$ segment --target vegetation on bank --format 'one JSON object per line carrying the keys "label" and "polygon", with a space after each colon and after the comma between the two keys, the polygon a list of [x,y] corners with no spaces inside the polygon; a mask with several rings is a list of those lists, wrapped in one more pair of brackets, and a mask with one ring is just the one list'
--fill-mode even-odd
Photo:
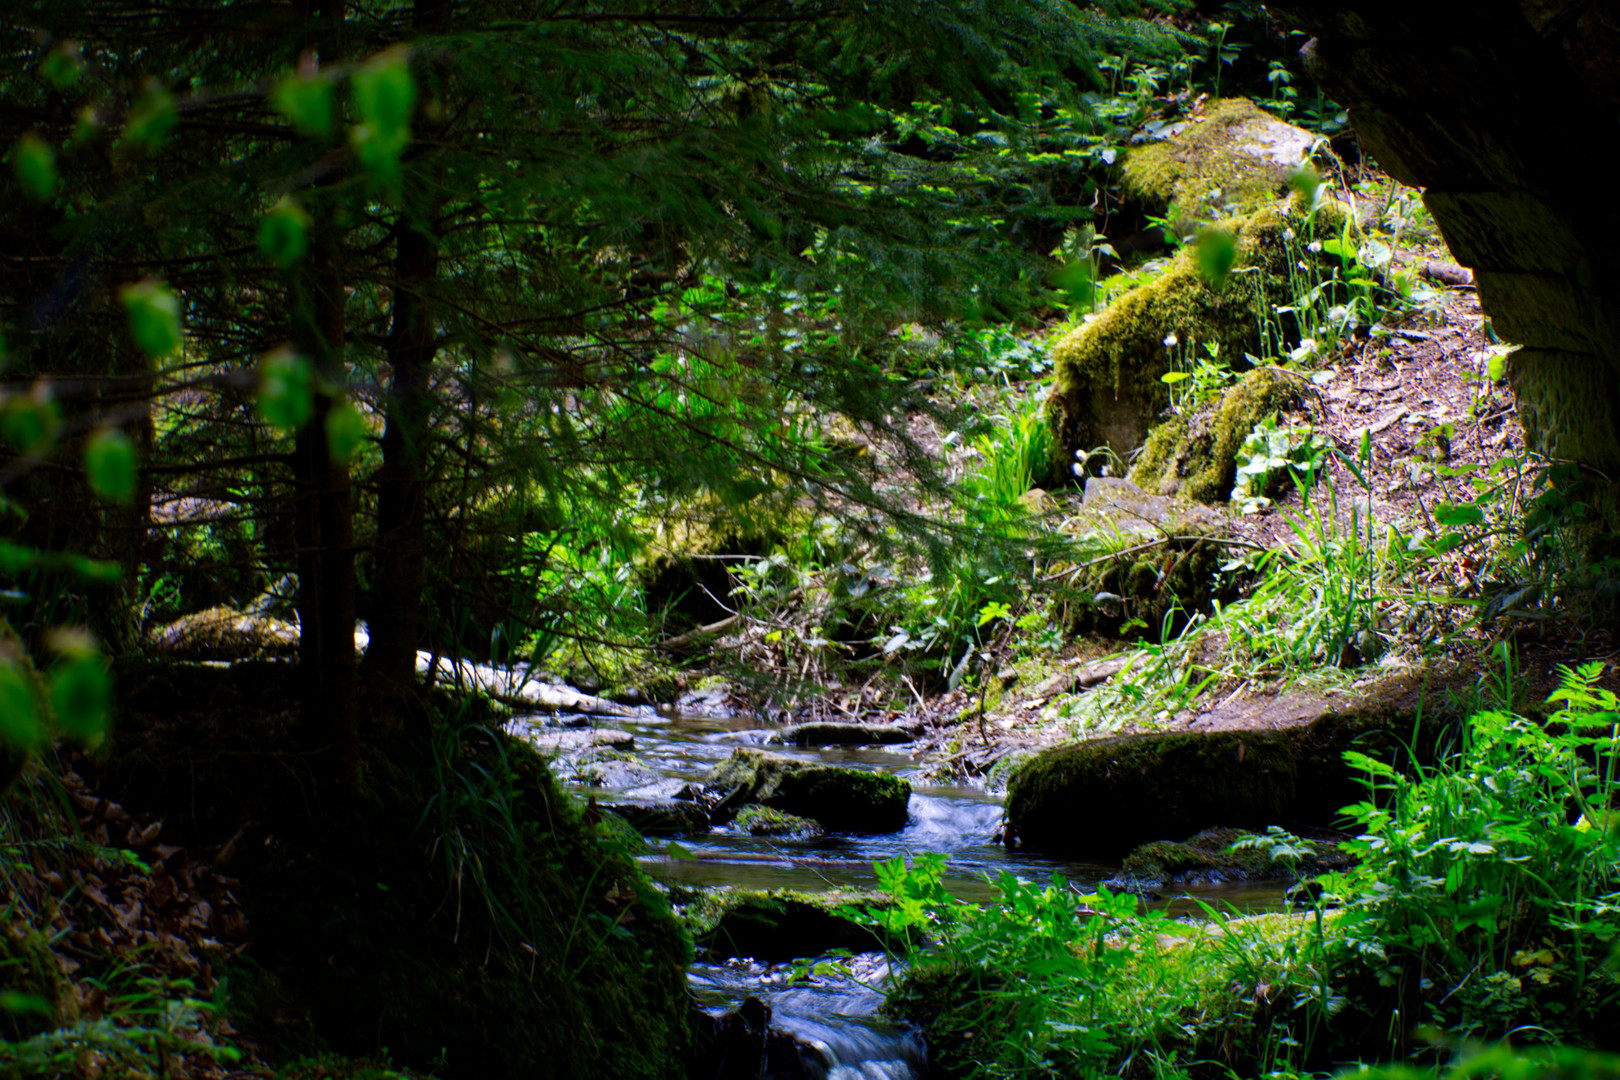
{"label": "vegetation on bank", "polygon": [[[1359,859],[1354,869],[1319,876],[1296,913],[1239,917],[1206,907],[1206,919],[1189,923],[1141,909],[1130,894],[1082,894],[1059,880],[1043,888],[1002,875],[1000,900],[978,906],[953,899],[940,885],[941,859],[924,857],[887,867],[882,879],[894,902],[866,917],[887,933],[921,932],[934,946],[911,954],[907,972],[888,1007],[925,1025],[937,1067],[952,1078],[1117,1075],[1132,1077],[1298,1076],[1319,1073],[1348,1060],[1411,1061],[1414,1076],[1480,1044],[1609,1046],[1620,1019],[1620,842],[1610,824],[1618,776],[1612,750],[1620,733],[1616,695],[1596,687],[1597,665],[1567,673],[1546,724],[1499,711],[1476,713],[1460,733],[1461,748],[1435,764],[1401,772],[1365,754],[1351,755],[1366,772],[1366,799],[1346,811],[1362,832],[1342,847]],[[1301,861],[1309,847],[1274,829],[1250,842],[1284,865]],[[1603,1075],[1616,1060],[1558,1053]]]}

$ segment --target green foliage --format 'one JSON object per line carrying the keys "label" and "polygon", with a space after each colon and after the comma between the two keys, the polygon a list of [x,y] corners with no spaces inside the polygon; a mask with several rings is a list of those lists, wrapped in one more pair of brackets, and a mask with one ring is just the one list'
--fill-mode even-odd
{"label": "green foliage", "polygon": [[1296,476],[1314,478],[1327,448],[1321,439],[1308,427],[1281,427],[1274,416],[1262,419],[1245,438],[1237,453],[1237,476],[1229,500],[1244,513],[1253,513],[1269,504],[1281,485]]}
{"label": "green foliage", "polygon": [[115,430],[103,430],[94,434],[87,443],[84,454],[84,467],[89,484],[97,494],[113,502],[130,502],[137,488],[137,459],[134,445],[127,435]]}
{"label": "green foliage", "polygon": [[162,280],[150,278],[120,289],[119,297],[126,311],[132,336],[143,351],[153,358],[163,359],[179,351],[183,343],[179,299]]}

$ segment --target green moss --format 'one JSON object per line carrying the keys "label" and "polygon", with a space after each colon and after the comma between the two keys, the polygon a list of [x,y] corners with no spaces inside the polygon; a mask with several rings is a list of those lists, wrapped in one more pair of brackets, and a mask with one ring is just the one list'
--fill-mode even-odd
{"label": "green moss", "polygon": [[[1282,163],[1241,149],[1256,138],[1284,133],[1288,127],[1244,98],[1210,101],[1199,120],[1186,123],[1173,137],[1133,149],[1125,159],[1122,177],[1126,195],[1163,214],[1184,236],[1198,223],[1252,211],[1277,197],[1286,183],[1288,170]],[[1293,140],[1302,148],[1310,143],[1309,134],[1294,128]]]}
{"label": "green moss", "polygon": [[1300,375],[1269,366],[1248,372],[1219,399],[1190,416],[1177,416],[1155,429],[1147,441],[1153,453],[1143,452],[1128,477],[1143,489],[1165,495],[1176,495],[1208,504],[1228,501],[1236,476],[1238,452],[1251,430],[1264,418],[1303,406],[1306,383]]}
{"label": "green moss", "polygon": [[1202,276],[1191,250],[1184,249],[1158,279],[1125,295],[1090,322],[1064,335],[1052,349],[1055,383],[1047,405],[1047,418],[1054,428],[1053,459],[1064,466],[1105,446],[1121,459],[1129,459],[1170,405],[1170,390],[1161,379],[1171,368],[1172,352],[1201,357],[1210,343],[1241,368],[1247,355],[1264,356],[1260,325],[1275,319],[1274,307],[1292,302],[1296,271],[1291,269],[1304,250],[1298,238],[1307,235],[1307,217],[1279,204],[1221,223],[1236,236],[1237,253],[1233,271],[1219,286]]}
{"label": "green moss", "polygon": [[910,785],[901,778],[853,769],[830,766],[741,747],[712,771],[707,781],[714,786],[730,790],[742,784],[750,787],[749,801],[812,819],[830,830],[863,833],[892,831],[904,827],[908,818]]}
{"label": "green moss", "polygon": [[879,894],[836,891],[814,895],[785,890],[730,890],[712,895],[687,911],[696,944],[714,958],[748,957],[772,962],[818,956],[843,948],[852,952],[877,951],[895,947],[899,942],[852,917],[845,909],[852,904],[868,907],[891,902]]}
{"label": "green moss", "polygon": [[327,820],[281,830],[243,879],[261,962],[285,972],[289,990],[304,1002],[319,1032],[340,1052],[364,1056],[385,1045],[399,1062],[421,1067],[442,1059],[439,1075],[488,1077],[667,1076],[682,1072],[688,1046],[684,969],[691,952],[685,932],[612,829],[586,822],[537,756],[518,743],[497,743],[473,730],[457,738],[441,787],[429,760],[401,747],[371,761],[372,785],[364,800]]}
{"label": "green moss", "polygon": [[820,828],[811,820],[770,807],[758,805],[752,805],[743,808],[734,821],[735,826],[751,835],[775,837],[807,838],[821,834]]}
{"label": "green moss", "polygon": [[1309,839],[1303,842],[1306,854],[1294,862],[1273,860],[1268,850],[1249,846],[1233,852],[1232,845],[1254,834],[1225,826],[1201,831],[1180,843],[1160,839],[1137,847],[1122,862],[1122,877],[1133,887],[1151,886],[1155,888],[1274,878],[1288,880],[1348,867],[1352,861],[1333,845]]}
{"label": "green moss", "polygon": [[12,924],[9,909],[7,923],[0,926],[0,991],[21,996],[29,1005],[0,1011],[0,1036],[9,1041],[20,1041],[58,1026],[61,1021],[66,984],[48,938],[38,930],[23,923]]}
{"label": "green moss", "polygon": [[1138,845],[1171,836],[1185,836],[1212,825],[1260,826],[1282,820],[1296,801],[1297,762],[1292,740],[1284,732],[1231,732],[1223,733],[1126,736],[1095,740],[1045,751],[1022,767],[1009,784],[1006,802],[1008,825],[1021,843],[1031,847],[1099,858],[1120,858]]}
{"label": "green moss", "polygon": [[1084,568],[1073,584],[1083,594],[1105,593],[1121,598],[1116,601],[1071,604],[1063,626],[1069,635],[1096,634],[1109,637],[1143,634],[1157,641],[1166,627],[1176,634],[1192,614],[1211,611],[1215,601],[1229,602],[1238,596],[1244,581],[1237,575],[1220,573],[1229,552],[1206,528],[1188,524],[1177,530],[1178,535],[1161,543],[1148,553],[1109,559]]}

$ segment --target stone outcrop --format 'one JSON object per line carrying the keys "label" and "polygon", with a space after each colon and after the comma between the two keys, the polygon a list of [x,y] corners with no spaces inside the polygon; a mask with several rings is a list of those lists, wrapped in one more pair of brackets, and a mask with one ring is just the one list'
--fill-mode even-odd
{"label": "stone outcrop", "polygon": [[1424,4],[1376,0],[1331,5],[1285,0],[1267,6],[1276,17],[1315,36],[1302,51],[1308,69],[1330,95],[1346,106],[1359,139],[1379,165],[1404,184],[1418,186],[1454,257],[1473,270],[1482,306],[1503,338],[1523,346],[1510,360],[1509,373],[1530,446],[1548,455],[1579,460],[1613,474],[1620,469],[1620,264],[1611,249],[1620,226],[1620,210],[1597,171],[1620,114],[1620,6],[1596,0],[1444,0]]}

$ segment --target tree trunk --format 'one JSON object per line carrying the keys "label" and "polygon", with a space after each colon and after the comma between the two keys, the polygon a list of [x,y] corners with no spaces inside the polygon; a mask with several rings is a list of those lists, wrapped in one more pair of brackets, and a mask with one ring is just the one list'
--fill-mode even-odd
{"label": "tree trunk", "polygon": [[429,379],[436,348],[433,319],[424,294],[437,270],[437,238],[402,220],[397,243],[393,307],[388,357],[392,374],[387,401],[387,423],[382,442],[383,464],[377,475],[378,518],[370,643],[364,663],[368,680],[385,700],[403,695],[414,683],[424,576],[426,488],[424,458],[431,405]]}
{"label": "tree trunk", "polygon": [[343,386],[344,296],[342,277],[329,245],[319,244],[311,251],[309,268],[298,275],[293,305],[294,339],[314,367],[317,386],[311,417],[297,433],[294,461],[299,583],[298,608],[301,625],[299,656],[303,727],[307,742],[335,750],[335,764],[344,785],[357,783],[359,758],[354,637],[355,602],[354,549],[350,475],[346,464],[332,459],[326,433],[326,420],[335,403],[330,388]]}

